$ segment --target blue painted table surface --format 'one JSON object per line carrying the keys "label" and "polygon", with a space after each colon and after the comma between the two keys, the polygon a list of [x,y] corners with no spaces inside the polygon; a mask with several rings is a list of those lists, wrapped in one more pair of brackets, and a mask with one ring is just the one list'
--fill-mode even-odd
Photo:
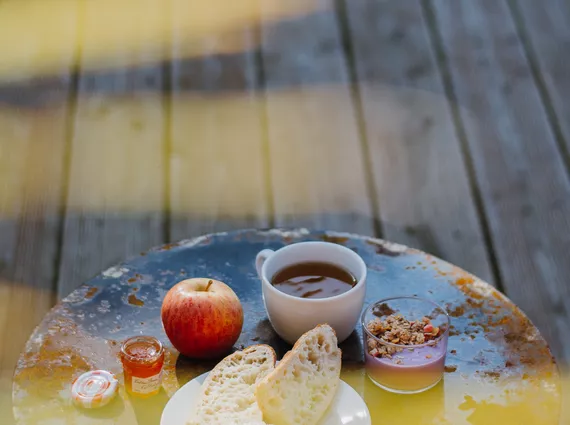
{"label": "blue painted table surface", "polygon": [[[556,423],[560,401],[559,373],[546,343],[534,326],[516,306],[492,287],[457,267],[420,251],[373,238],[335,232],[273,229],[268,230],[247,230],[207,235],[154,248],[107,270],[82,285],[54,308],[32,334],[20,358],[14,378],[13,397],[15,418],[22,424],[96,424],[103,423],[132,424],[158,424],[161,411],[171,395],[188,380],[210,369],[217,361],[195,361],[179,356],[164,334],[160,318],[162,300],[169,288],[181,280],[192,277],[207,277],[221,280],[232,287],[241,300],[245,314],[243,331],[234,349],[261,342],[273,346],[280,358],[290,347],[278,338],[267,319],[254,262],[256,253],[265,248],[276,249],[287,244],[309,240],[323,240],[347,246],[361,255],[368,267],[367,304],[382,298],[399,295],[415,295],[428,298],[445,307],[452,316],[445,379],[434,389],[416,396],[400,396],[387,393],[370,384],[363,371],[363,355],[360,328],[341,346],[343,353],[343,378],[363,396],[369,407],[374,423],[439,423],[444,424],[483,423],[502,414],[503,425],[525,418],[525,423]],[[151,334],[162,340],[167,348],[163,390],[159,395],[144,402],[127,396],[122,385],[117,398],[110,405],[98,410],[86,411],[74,408],[69,399],[70,385],[76,376],[90,369],[105,369],[114,372],[123,380],[118,351],[121,340],[136,334]]]}

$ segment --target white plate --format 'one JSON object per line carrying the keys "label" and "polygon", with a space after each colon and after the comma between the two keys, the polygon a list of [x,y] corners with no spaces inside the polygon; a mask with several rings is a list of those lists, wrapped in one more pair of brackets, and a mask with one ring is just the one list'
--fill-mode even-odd
{"label": "white plate", "polygon": [[[341,380],[335,398],[331,404],[328,412],[319,425],[371,425],[370,415],[367,407],[363,400],[353,388]],[[193,406],[193,402],[199,397],[201,386],[208,374],[208,372],[193,379],[178,390],[169,401],[162,412],[161,425],[185,425]]]}

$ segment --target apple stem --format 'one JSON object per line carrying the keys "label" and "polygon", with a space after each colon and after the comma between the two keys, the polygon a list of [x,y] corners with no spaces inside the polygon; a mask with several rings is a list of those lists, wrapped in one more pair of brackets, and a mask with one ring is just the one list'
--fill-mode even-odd
{"label": "apple stem", "polygon": [[205,290],[206,291],[208,291],[210,287],[213,283],[213,280],[209,280],[208,284]]}

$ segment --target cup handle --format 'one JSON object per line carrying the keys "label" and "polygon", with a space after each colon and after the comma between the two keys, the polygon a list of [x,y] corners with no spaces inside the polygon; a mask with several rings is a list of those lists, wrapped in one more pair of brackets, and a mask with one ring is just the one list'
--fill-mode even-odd
{"label": "cup handle", "polygon": [[261,274],[262,267],[266,260],[273,254],[274,254],[274,251],[270,249],[264,249],[258,253],[256,257],[255,264],[258,275],[261,280],[262,278],[262,272]]}

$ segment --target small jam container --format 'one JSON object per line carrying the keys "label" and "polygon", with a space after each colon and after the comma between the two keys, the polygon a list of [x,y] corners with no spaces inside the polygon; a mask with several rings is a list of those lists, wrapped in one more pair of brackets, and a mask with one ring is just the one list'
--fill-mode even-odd
{"label": "small jam container", "polygon": [[163,345],[159,340],[151,336],[135,336],[124,341],[121,348],[121,359],[123,366],[125,386],[128,392],[135,396],[144,398],[153,396],[159,393],[162,383],[162,373],[164,364],[165,352]]}

